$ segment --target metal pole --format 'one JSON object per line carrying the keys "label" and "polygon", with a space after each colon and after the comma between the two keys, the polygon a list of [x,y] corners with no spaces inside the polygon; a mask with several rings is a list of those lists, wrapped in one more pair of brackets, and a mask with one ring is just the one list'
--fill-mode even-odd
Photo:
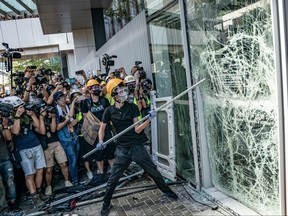
{"label": "metal pole", "polygon": [[[105,146],[113,141],[127,132],[133,128],[137,125],[148,119],[151,116],[148,114],[140,120],[131,125],[127,128],[114,136],[102,144]],[[205,81],[206,77],[184,91],[173,98],[169,101],[166,102],[166,103],[159,107],[154,110],[156,112],[157,112],[173,102],[184,95],[189,91],[195,88],[200,84]],[[92,150],[83,156],[84,159],[91,155],[97,151],[98,150],[94,149]]]}
{"label": "metal pole", "polygon": [[[96,187],[88,189],[88,190],[83,191],[76,194],[71,195],[67,197],[65,197],[59,200],[53,202],[46,206],[48,207],[48,208],[70,200],[86,194],[89,193],[93,192],[99,189],[106,187],[107,183],[100,185]],[[122,181],[138,175],[143,173],[144,171],[142,170],[138,172],[137,172],[125,177],[122,178],[118,181]]]}

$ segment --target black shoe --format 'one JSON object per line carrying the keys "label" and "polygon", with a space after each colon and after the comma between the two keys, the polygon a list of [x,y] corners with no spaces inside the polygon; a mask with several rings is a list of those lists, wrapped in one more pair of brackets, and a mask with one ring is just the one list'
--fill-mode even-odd
{"label": "black shoe", "polygon": [[172,191],[164,192],[164,196],[165,196],[171,199],[176,201],[177,199],[178,201],[178,197],[176,193],[175,193],[171,190]]}
{"label": "black shoe", "polygon": [[109,203],[105,203],[104,201],[100,214],[101,212],[101,216],[108,216],[110,212],[110,210],[112,206],[110,202]]}

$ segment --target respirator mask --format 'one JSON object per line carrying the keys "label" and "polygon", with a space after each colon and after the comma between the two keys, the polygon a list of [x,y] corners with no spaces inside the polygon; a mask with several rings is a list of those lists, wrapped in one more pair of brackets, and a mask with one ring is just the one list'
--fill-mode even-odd
{"label": "respirator mask", "polygon": [[93,86],[90,90],[92,94],[96,96],[100,96],[100,95],[102,91],[101,87],[97,86]]}
{"label": "respirator mask", "polygon": [[119,98],[119,102],[123,103],[124,102],[127,100],[128,96],[128,88],[126,87],[120,87],[116,90],[117,94],[118,98]]}

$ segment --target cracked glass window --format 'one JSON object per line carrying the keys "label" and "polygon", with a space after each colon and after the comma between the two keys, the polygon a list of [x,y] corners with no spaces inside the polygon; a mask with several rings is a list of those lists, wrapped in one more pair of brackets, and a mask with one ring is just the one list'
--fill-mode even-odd
{"label": "cracked glass window", "polygon": [[192,76],[199,79],[207,78],[201,89],[203,98],[206,134],[208,139],[210,163],[214,186],[219,190],[236,199],[261,214],[270,215],[278,215],[279,211],[278,138],[277,102],[274,61],[274,53],[272,41],[272,30],[270,1],[266,0],[257,1],[249,0],[204,0],[200,1],[186,0],[186,8],[192,71]]}

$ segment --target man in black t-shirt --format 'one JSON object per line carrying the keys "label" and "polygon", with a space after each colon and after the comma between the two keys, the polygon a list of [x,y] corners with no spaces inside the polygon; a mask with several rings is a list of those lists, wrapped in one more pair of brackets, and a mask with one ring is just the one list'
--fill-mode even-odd
{"label": "man in black t-shirt", "polygon": [[[110,104],[106,98],[101,95],[102,90],[98,81],[94,79],[88,81],[86,86],[90,97],[82,104],[81,112],[83,113],[84,119],[89,110],[95,117],[101,121],[104,111]],[[85,159],[84,163],[87,173],[88,178],[91,178],[88,176],[92,175],[90,168],[89,162],[95,157],[97,164],[98,169],[96,174],[104,174],[104,159],[107,159],[111,168],[113,164],[115,149],[115,144],[111,143],[107,148],[98,151],[92,156]],[[89,144],[83,139],[81,144],[80,142],[81,154],[83,155],[94,149],[98,142],[98,138],[93,146]],[[105,129],[105,140],[111,139],[112,135],[110,124],[109,123]]]}
{"label": "man in black t-shirt", "polygon": [[[112,170],[112,173],[108,181],[105,195],[103,199],[104,202],[101,211],[101,215],[108,215],[111,207],[110,201],[120,178],[125,170],[126,170],[132,161],[134,161],[144,169],[153,179],[160,190],[167,196],[175,200],[179,197],[166,185],[161,174],[157,169],[156,165],[153,163],[144,147],[144,143],[148,140],[143,130],[149,125],[151,117],[152,118],[156,116],[156,112],[150,110],[150,118],[127,132],[117,139],[117,145],[115,155],[116,156]],[[106,125],[111,121],[117,132],[118,133],[124,130],[128,127],[137,122],[137,118],[140,114],[138,108],[135,104],[126,102],[128,93],[128,89],[121,79],[114,78],[109,81],[106,87],[107,89],[107,93],[113,97],[115,101],[115,105],[108,107],[104,112],[101,125],[99,131],[99,142],[96,146],[96,149],[104,149],[103,141],[104,137]]]}

